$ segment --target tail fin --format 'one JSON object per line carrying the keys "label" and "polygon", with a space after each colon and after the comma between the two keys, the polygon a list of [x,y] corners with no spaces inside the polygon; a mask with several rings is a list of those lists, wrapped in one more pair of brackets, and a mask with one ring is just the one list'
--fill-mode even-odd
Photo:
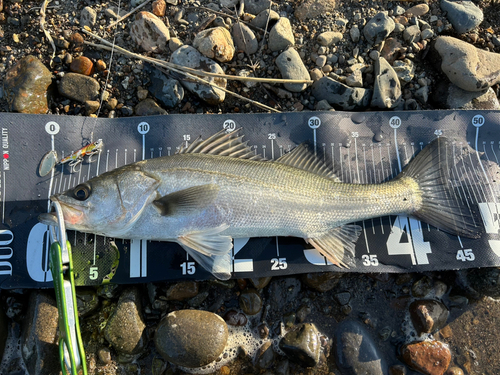
{"label": "tail fin", "polygon": [[445,232],[471,238],[478,238],[484,230],[477,212],[477,204],[466,201],[466,198],[458,195],[451,184],[450,172],[454,165],[452,146],[446,138],[441,137],[434,140],[419,153],[404,169],[398,177],[408,176],[414,179],[418,183],[422,196],[422,207],[411,215]]}

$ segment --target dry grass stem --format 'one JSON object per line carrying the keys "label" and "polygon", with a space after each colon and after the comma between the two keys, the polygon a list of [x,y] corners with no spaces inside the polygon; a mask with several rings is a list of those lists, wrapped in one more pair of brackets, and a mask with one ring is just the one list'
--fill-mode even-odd
{"label": "dry grass stem", "polygon": [[[244,77],[215,73],[207,72],[182,66],[169,62],[145,56],[131,52],[119,46],[115,46],[115,49],[121,53],[135,58],[150,62],[150,63],[161,66],[165,68],[174,68],[185,72],[203,76],[222,78],[230,80],[244,81],[264,83],[284,84],[287,83],[313,84],[312,80],[277,79],[271,78],[249,77]],[[104,39],[84,29],[83,32],[95,38],[105,45],[101,45],[86,41],[85,43],[94,47],[103,49],[107,46],[111,47],[112,44]]]}
{"label": "dry grass stem", "polygon": [[[245,97],[224,88],[217,86],[217,85],[189,72],[181,70],[176,68],[178,65],[155,59],[150,58],[136,54],[118,46],[114,46],[116,52],[131,57],[143,60],[162,67],[187,77],[188,78],[216,88],[236,97],[241,100],[246,101],[265,110],[273,112],[280,113],[280,111],[261,103]],[[87,44],[94,47],[111,51],[113,46],[107,45],[102,45],[89,42],[84,42]],[[207,72],[195,70],[196,74],[199,74],[205,76]],[[88,34],[93,35],[87,31],[83,30]],[[221,79],[225,77],[217,77]],[[110,44],[109,42],[105,42]]]}
{"label": "dry grass stem", "polygon": [[[127,18],[139,9],[143,7],[151,1],[152,0],[146,0],[135,8],[123,16],[119,18],[113,23],[108,26],[110,28],[111,28],[117,25],[118,23]],[[119,17],[119,14],[118,15]]]}

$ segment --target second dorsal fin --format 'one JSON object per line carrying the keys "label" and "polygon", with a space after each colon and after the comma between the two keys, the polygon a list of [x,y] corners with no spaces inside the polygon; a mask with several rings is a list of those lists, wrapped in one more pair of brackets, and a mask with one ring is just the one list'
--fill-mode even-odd
{"label": "second dorsal fin", "polygon": [[205,140],[199,137],[189,145],[187,147],[183,144],[177,154],[198,153],[232,157],[236,158],[254,160],[263,160],[262,156],[254,152],[247,144],[249,142],[242,142],[243,135],[239,135],[241,128],[240,128],[228,133],[225,129],[220,131]]}
{"label": "second dorsal fin", "polygon": [[298,146],[291,151],[285,154],[276,160],[276,162],[294,167],[300,169],[308,171],[324,177],[329,178],[335,181],[340,181],[336,174],[320,159],[315,155],[308,150],[307,144],[303,143]]}

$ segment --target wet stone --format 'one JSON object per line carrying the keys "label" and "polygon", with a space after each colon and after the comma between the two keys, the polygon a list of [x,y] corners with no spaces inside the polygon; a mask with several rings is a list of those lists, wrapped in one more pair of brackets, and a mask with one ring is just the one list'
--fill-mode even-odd
{"label": "wet stone", "polygon": [[412,286],[412,295],[415,297],[424,297],[428,295],[433,289],[433,280],[427,276],[423,276],[423,277],[416,281]]}
{"label": "wet stone", "polygon": [[243,51],[250,55],[256,53],[258,49],[258,42],[256,37],[253,31],[247,26],[240,22],[234,24],[231,29],[231,34],[238,51]]}
{"label": "wet stone", "polygon": [[367,108],[370,102],[372,91],[368,89],[358,88],[352,88],[341,83],[329,77],[324,77],[313,83],[312,88],[312,95],[318,100],[326,100],[335,107],[345,110],[355,110]]}
{"label": "wet stone", "polygon": [[227,29],[223,27],[217,27],[213,28],[207,29],[198,33],[193,41],[193,47],[197,48],[206,57],[214,59],[220,62],[226,62],[231,61],[234,55],[235,49],[231,35]]}
{"label": "wet stone", "polygon": [[389,368],[389,375],[406,375],[407,373],[407,368],[403,365],[394,365]]}
{"label": "wet stone", "polygon": [[446,12],[446,16],[458,34],[463,34],[472,30],[482,22],[484,17],[481,9],[471,1],[455,1],[441,0],[440,5],[442,10]]}
{"label": "wet stone", "polygon": [[282,16],[278,21],[273,27],[269,33],[268,46],[271,51],[279,51],[291,46],[295,46],[295,41],[291,25],[289,19]]}
{"label": "wet stone", "polygon": [[248,315],[254,315],[261,311],[262,305],[262,300],[259,294],[254,290],[252,289],[248,289],[240,293],[239,300],[239,304],[244,313]]}
{"label": "wet stone", "polygon": [[109,348],[105,347],[98,350],[98,355],[99,359],[102,363],[106,365],[110,363],[111,363],[111,353]]}
{"label": "wet stone", "polygon": [[163,115],[167,114],[166,110],[165,110],[158,105],[154,100],[150,98],[146,98],[138,103],[134,108],[134,111],[137,116],[146,116]]}
{"label": "wet stone", "polygon": [[47,94],[47,90],[52,81],[51,73],[40,60],[33,56],[29,55],[23,58],[6,73],[4,81],[4,94],[9,106],[9,110],[17,112],[35,114],[44,114],[48,111]]}
{"label": "wet stone", "polygon": [[304,284],[313,289],[319,292],[326,292],[332,289],[337,285],[340,280],[342,276],[340,273],[332,272],[320,272],[316,273],[309,273],[302,275],[301,280]]}
{"label": "wet stone", "polygon": [[186,281],[184,282],[180,282],[172,284],[166,291],[166,296],[167,300],[173,300],[180,301],[195,297],[199,291],[199,286],[198,282],[192,281]]}
{"label": "wet stone", "polygon": [[181,102],[184,97],[184,89],[181,85],[179,81],[168,77],[163,73],[156,69],[152,69],[149,75],[151,84],[148,88],[149,92],[161,103],[168,108],[172,108],[176,106]]}
{"label": "wet stone", "polygon": [[[276,64],[281,74],[282,78],[287,79],[310,80],[310,75],[301,58],[298,52],[293,48],[289,48],[278,56],[276,60]],[[294,92],[299,92],[304,90],[308,87],[306,83],[285,83],[284,86],[287,90]]]}
{"label": "wet stone", "polygon": [[242,313],[235,310],[230,310],[224,315],[224,319],[228,325],[235,326],[242,326],[246,325],[247,321],[247,317]]}
{"label": "wet stone", "polygon": [[494,298],[500,298],[500,268],[494,267],[493,268],[475,269],[468,270],[466,274],[466,279],[469,285],[477,292],[479,296],[488,296]]}
{"label": "wet stone", "polygon": [[[175,64],[181,65],[187,67],[215,73],[225,74],[219,64],[203,55],[193,47],[184,45],[172,53],[170,61]],[[216,105],[224,101],[225,97],[225,92],[218,88],[201,83],[185,80],[181,80],[181,82],[186,89],[195,94],[203,100],[212,105]],[[217,86],[224,88],[226,88],[227,81],[223,78],[207,77],[202,77],[203,79],[213,83]]]}
{"label": "wet stone", "polygon": [[287,333],[286,334],[279,344],[280,349],[285,353],[290,360],[307,367],[313,367],[317,365],[320,359],[321,347],[320,333],[314,324],[309,323],[305,323],[299,325]]}
{"label": "wet stone", "polygon": [[413,325],[419,335],[426,333],[431,333],[436,331],[445,326],[449,315],[449,312],[446,307],[441,302],[433,300],[417,300],[410,305],[409,310]]}
{"label": "wet stone", "polygon": [[60,94],[64,96],[77,101],[83,103],[88,100],[94,100],[98,99],[100,86],[98,82],[94,78],[75,73],[66,73],[61,79],[58,85],[58,89]]}
{"label": "wet stone", "polygon": [[335,358],[337,365],[343,374],[359,374],[382,375],[387,375],[387,365],[385,359],[378,350],[373,339],[370,334],[362,324],[355,321],[347,320],[343,320],[338,327],[335,336]]}
{"label": "wet stone", "polygon": [[271,281],[272,277],[262,277],[260,278],[251,278],[249,279],[254,288],[258,290],[265,288],[269,283]]}
{"label": "wet stone", "polygon": [[160,19],[153,14],[145,11],[140,11],[135,17],[135,19],[130,28],[130,35],[133,41],[146,52],[159,51],[167,51],[167,43],[170,38],[170,33],[168,28],[161,19]]}
{"label": "wet stone", "polygon": [[77,288],[76,291],[77,308],[79,316],[82,317],[89,315],[96,310],[99,304],[99,300],[96,293],[94,289],[89,289]]}
{"label": "wet stone", "polygon": [[180,366],[193,368],[207,365],[219,357],[226,345],[228,334],[227,326],[223,319],[217,315],[206,311],[196,310],[180,310],[172,312],[165,316],[158,325],[154,339],[157,350],[166,360]]}
{"label": "wet stone", "polygon": [[30,294],[29,306],[23,326],[23,333],[21,343],[21,350],[23,358],[28,370],[29,374],[44,375],[49,375],[58,374],[61,370],[59,358],[58,336],[58,311],[55,299],[47,293],[35,292],[35,291]]}
{"label": "wet stone", "polygon": [[296,303],[301,290],[301,284],[299,280],[295,278],[281,278],[279,279],[273,279],[268,288],[268,295],[272,297],[270,301],[270,306],[272,311],[279,311],[281,315],[285,310],[287,310]]}
{"label": "wet stone", "polygon": [[443,375],[447,369],[451,360],[451,356],[449,348],[445,344],[438,341],[425,341],[421,342],[416,342],[405,345],[401,351],[404,362],[412,368],[426,375]]}
{"label": "wet stone", "polygon": [[367,41],[372,44],[376,45],[380,43],[394,30],[395,26],[394,22],[386,13],[380,12],[371,19],[364,27],[363,32]]}
{"label": "wet stone", "polygon": [[389,63],[381,56],[375,63],[375,80],[373,94],[371,102],[371,106],[383,109],[388,109],[395,108],[400,103],[402,96],[401,84],[396,73]]}
{"label": "wet stone", "polygon": [[500,82],[500,54],[481,50],[466,42],[452,37],[444,36],[439,36],[436,40],[433,46],[441,58],[441,69],[452,83],[461,88],[467,91],[483,91],[497,83]]}
{"label": "wet stone", "polygon": [[257,353],[256,358],[257,358],[256,362],[257,366],[261,369],[267,369],[271,368],[274,363],[275,355],[272,344],[272,341],[267,341],[260,347]]}
{"label": "wet stone", "polygon": [[124,290],[119,299],[115,310],[110,317],[104,331],[104,335],[106,339],[120,354],[131,355],[138,354],[142,352],[146,343],[145,336],[145,325],[143,321],[141,310],[140,295],[139,291],[135,288],[130,288]]}

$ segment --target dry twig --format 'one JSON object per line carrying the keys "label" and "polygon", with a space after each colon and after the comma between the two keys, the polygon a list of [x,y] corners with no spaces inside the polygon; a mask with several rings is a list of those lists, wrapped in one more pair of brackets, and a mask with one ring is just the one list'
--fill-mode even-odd
{"label": "dry twig", "polygon": [[46,15],[46,11],[48,4],[51,0],[44,0],[40,10],[40,26],[46,37],[50,43],[53,49],[53,51],[50,62],[50,66],[52,67],[53,60],[55,56],[56,50],[56,48],[53,40],[49,32],[45,29],[45,25],[46,19],[45,20]]}

